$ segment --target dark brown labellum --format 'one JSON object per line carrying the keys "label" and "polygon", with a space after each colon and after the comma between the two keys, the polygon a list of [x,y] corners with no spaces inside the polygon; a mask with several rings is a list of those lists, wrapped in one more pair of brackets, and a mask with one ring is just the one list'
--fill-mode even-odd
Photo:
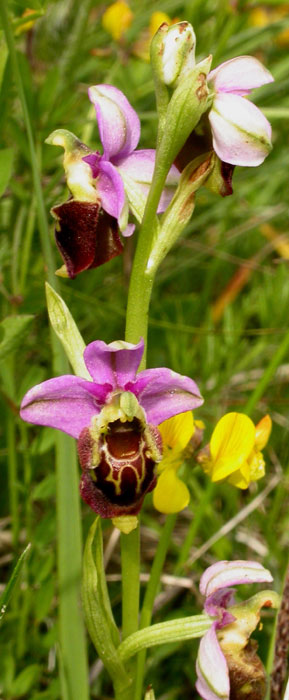
{"label": "dark brown labellum", "polygon": [[[158,430],[152,426],[148,426],[144,429],[139,419],[135,418],[130,422],[123,422],[117,420],[109,424],[106,434],[101,434],[97,447],[94,443],[89,429],[83,429],[78,441],[78,450],[80,461],[83,471],[80,488],[82,498],[92,509],[103,517],[110,518],[130,514],[134,515],[138,513],[141,507],[145,494],[156,486],[155,467],[155,460],[152,456],[148,442],[154,442],[157,449],[161,449],[161,440]],[[93,467],[95,449],[99,460],[97,465]]]}
{"label": "dark brown labellum", "polygon": [[72,199],[53,208],[52,213],[57,220],[55,231],[55,236],[57,245],[65,263],[69,277],[73,278],[78,274],[86,269],[100,266],[123,252],[123,246],[119,237],[117,220],[105,212],[98,203],[80,201]]}
{"label": "dark brown labellum", "polygon": [[261,661],[257,654],[258,643],[252,639],[241,653],[236,657],[226,653],[226,658],[229,670],[230,684],[230,700],[264,700],[266,692],[266,675],[265,670]]}

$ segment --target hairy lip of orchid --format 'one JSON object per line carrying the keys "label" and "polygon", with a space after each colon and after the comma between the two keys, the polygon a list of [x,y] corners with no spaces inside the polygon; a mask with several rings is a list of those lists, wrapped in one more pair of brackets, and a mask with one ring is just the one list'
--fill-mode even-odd
{"label": "hairy lip of orchid", "polygon": [[263,591],[238,605],[234,600],[234,589],[230,588],[236,584],[269,582],[273,580],[270,572],[257,562],[237,560],[232,562],[226,561],[220,561],[208,568],[201,577],[200,584],[200,591],[206,598],[204,607],[207,614],[212,616],[213,620],[212,628],[202,638],[199,649],[197,663],[197,679],[196,687],[203,700],[217,700],[221,698],[225,700],[246,698],[252,700],[263,700],[263,692],[266,685],[264,668],[257,654],[257,643],[250,640],[250,636],[259,622],[261,607],[266,606],[278,607],[279,597],[272,591]]}
{"label": "hairy lip of orchid", "polygon": [[162,452],[160,434],[156,426],[161,422],[174,415],[197,407],[203,402],[196,384],[190,378],[182,376],[166,368],[152,369],[136,373],[145,347],[142,339],[136,346],[121,340],[108,345],[101,341],[95,341],[86,347],[83,357],[92,381],[69,375],[48,380],[30,390],[22,400],[21,417],[29,422],[54,427],[68,433],[78,440],[78,451],[83,472],[80,487],[82,498],[102,517],[120,517],[124,515],[134,515],[139,512],[145,494],[155,486],[155,465],[161,460]]}

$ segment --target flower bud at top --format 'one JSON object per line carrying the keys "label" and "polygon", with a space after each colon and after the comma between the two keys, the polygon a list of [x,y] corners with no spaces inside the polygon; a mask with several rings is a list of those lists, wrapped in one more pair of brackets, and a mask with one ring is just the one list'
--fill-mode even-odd
{"label": "flower bud at top", "polygon": [[169,87],[175,87],[184,75],[195,66],[195,49],[196,39],[194,31],[192,27],[189,23],[184,21],[170,26],[164,23],[160,27],[152,41],[151,48],[151,58],[152,66],[159,80]]}

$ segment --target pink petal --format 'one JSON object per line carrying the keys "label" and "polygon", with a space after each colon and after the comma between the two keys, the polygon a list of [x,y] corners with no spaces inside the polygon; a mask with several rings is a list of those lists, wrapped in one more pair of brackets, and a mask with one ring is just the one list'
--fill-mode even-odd
{"label": "pink petal", "polygon": [[271,149],[271,128],[268,121],[259,109],[245,98],[232,94],[225,94],[221,93],[215,99],[209,117],[213,135],[213,147],[219,158],[224,161],[233,165],[256,166],[262,163]]}
{"label": "pink petal", "polygon": [[273,579],[271,573],[258,562],[241,560],[229,561],[224,560],[216,563],[206,569],[201,578],[199,587],[201,593],[205,596],[210,596],[220,589],[229,587],[234,585],[246,583],[272,582]]}
{"label": "pink petal", "polygon": [[137,396],[139,402],[146,412],[148,422],[157,425],[169,418],[180,413],[191,410],[201,405],[203,401],[196,383],[188,377],[180,375],[167,368],[159,368],[146,370],[139,373],[135,382],[126,387]]}
{"label": "pink petal", "polygon": [[26,421],[38,425],[43,425],[59,429],[78,439],[82,430],[90,425],[92,417],[100,412],[110,387],[106,385],[99,385],[72,375],[65,375],[56,378],[50,379],[34,387],[27,392],[23,399],[20,412],[21,418]]}
{"label": "pink petal", "polygon": [[229,700],[230,690],[229,672],[226,660],[218,641],[215,629],[216,624],[215,622],[202,638],[199,647],[196,668],[198,679],[196,685],[197,691],[204,700]]}
{"label": "pink petal", "polygon": [[[147,196],[152,179],[155,162],[155,150],[151,149],[145,149],[143,150],[138,150],[131,154],[126,158],[119,161],[117,165],[119,172],[129,177],[140,186],[142,193]],[[158,213],[162,212],[166,209],[172,198],[179,181],[180,173],[174,164],[170,169],[166,181],[166,185],[163,191],[158,207]]]}
{"label": "pink petal", "polygon": [[105,160],[110,160],[115,157],[121,158],[129,155],[137,146],[140,136],[140,122],[137,114],[121,91],[115,87],[107,84],[101,84],[89,88],[88,92],[89,98],[95,106],[100,137],[103,147]]}
{"label": "pink petal", "polygon": [[99,166],[99,174],[97,184],[97,189],[101,199],[101,205],[106,212],[118,220],[120,218],[125,202],[125,192],[122,179],[116,168],[109,162],[101,159]]}
{"label": "pink petal", "polygon": [[243,95],[247,94],[253,89],[274,81],[274,79],[270,72],[256,58],[249,56],[241,56],[228,60],[209,73],[208,80],[214,83],[214,88],[216,92],[234,93],[236,95]]}
{"label": "pink petal", "polygon": [[126,227],[121,233],[123,237],[129,237],[134,233],[135,229],[135,224],[128,224]]}
{"label": "pink petal", "polygon": [[128,382],[135,380],[136,373],[142,357],[144,348],[144,342],[142,338],[139,343],[135,345],[121,341],[114,343],[107,344],[102,341],[96,341],[89,344],[84,351],[84,357],[85,363],[90,374],[97,383],[109,383],[113,389],[120,388],[124,389]]}

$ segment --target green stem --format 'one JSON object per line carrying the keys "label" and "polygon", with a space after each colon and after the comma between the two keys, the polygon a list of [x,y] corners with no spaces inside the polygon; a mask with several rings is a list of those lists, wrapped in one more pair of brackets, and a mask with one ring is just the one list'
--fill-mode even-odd
{"label": "green stem", "polygon": [[18,469],[16,447],[16,434],[15,417],[10,410],[7,416],[7,438],[8,458],[9,490],[10,510],[12,522],[12,538],[14,553],[15,555],[18,549],[20,525],[19,518],[19,508],[18,485]]}
{"label": "green stem", "polygon": [[[140,337],[147,338],[148,312],[153,282],[153,277],[146,273],[146,267],[150,252],[156,225],[156,212],[167,174],[169,168],[161,168],[156,164],[151,188],[149,193],[136,251],[130,283],[126,319],[126,329],[125,338],[127,342],[135,343],[139,341]],[[122,605],[123,639],[137,630],[138,626],[140,586],[140,530],[139,526],[128,535],[122,534],[121,539],[122,574]],[[145,353],[140,367],[145,369]],[[135,669],[130,669],[133,676]]]}
{"label": "green stem", "polygon": [[[162,163],[157,160],[144,214],[143,221],[140,229],[136,251],[131,275],[128,298],[126,324],[126,341],[134,343],[139,341],[140,337],[144,338],[146,345],[148,321],[148,313],[155,272],[151,273],[147,268],[147,264],[149,259],[154,238],[157,228],[157,223],[156,214],[158,205],[171,163]],[[142,370],[145,365],[145,353],[141,366]]]}
{"label": "green stem", "polygon": [[122,621],[122,638],[124,639],[134,632],[138,629],[139,601],[139,587],[140,571],[139,567],[140,549],[140,530],[139,526],[128,534],[121,534],[121,548],[122,570],[122,592],[123,598]]}
{"label": "green stem", "polygon": [[[121,534],[121,554],[122,576],[122,639],[124,640],[134,633],[138,630],[139,616],[140,580],[140,527],[139,523],[137,528],[128,534]],[[134,685],[136,661],[134,660],[128,664],[128,672],[132,679]],[[133,684],[128,690],[128,700],[132,700],[134,689]]]}
{"label": "green stem", "polygon": [[20,289],[22,294],[26,293],[25,292],[26,279],[30,256],[32,241],[35,224],[36,213],[35,198],[33,196],[31,203],[28,214],[24,236],[23,246],[21,258],[20,281]]}
{"label": "green stem", "polygon": [[[168,516],[162,531],[154,559],[149,580],[145,594],[140,619],[140,630],[150,625],[152,616],[153,606],[166,556],[175,524],[177,515],[173,514]],[[135,700],[141,700],[142,696],[143,681],[146,656],[146,650],[142,650],[138,655],[137,660],[135,691]]]}
{"label": "green stem", "polygon": [[273,376],[284,358],[289,350],[289,330],[288,330],[281,344],[277,349],[273,356],[262,377],[255,388],[255,389],[249,398],[243,411],[250,416],[257,403],[262,397]]}
{"label": "green stem", "polygon": [[[81,557],[81,532],[80,509],[77,483],[78,479],[75,446],[67,435],[59,433],[56,439],[57,507],[59,533],[58,561],[60,585],[59,613],[60,617],[60,640],[62,664],[62,700],[88,700],[87,662],[86,655],[84,629],[79,608]],[[55,266],[50,239],[37,156],[30,117],[13,35],[6,2],[0,2],[0,15],[14,71],[15,80],[22,108],[30,154],[32,175],[37,207],[38,224],[43,254],[49,282],[56,289],[57,281],[54,274]],[[53,333],[52,340],[54,373],[58,375],[68,372],[68,364],[57,337]]]}

